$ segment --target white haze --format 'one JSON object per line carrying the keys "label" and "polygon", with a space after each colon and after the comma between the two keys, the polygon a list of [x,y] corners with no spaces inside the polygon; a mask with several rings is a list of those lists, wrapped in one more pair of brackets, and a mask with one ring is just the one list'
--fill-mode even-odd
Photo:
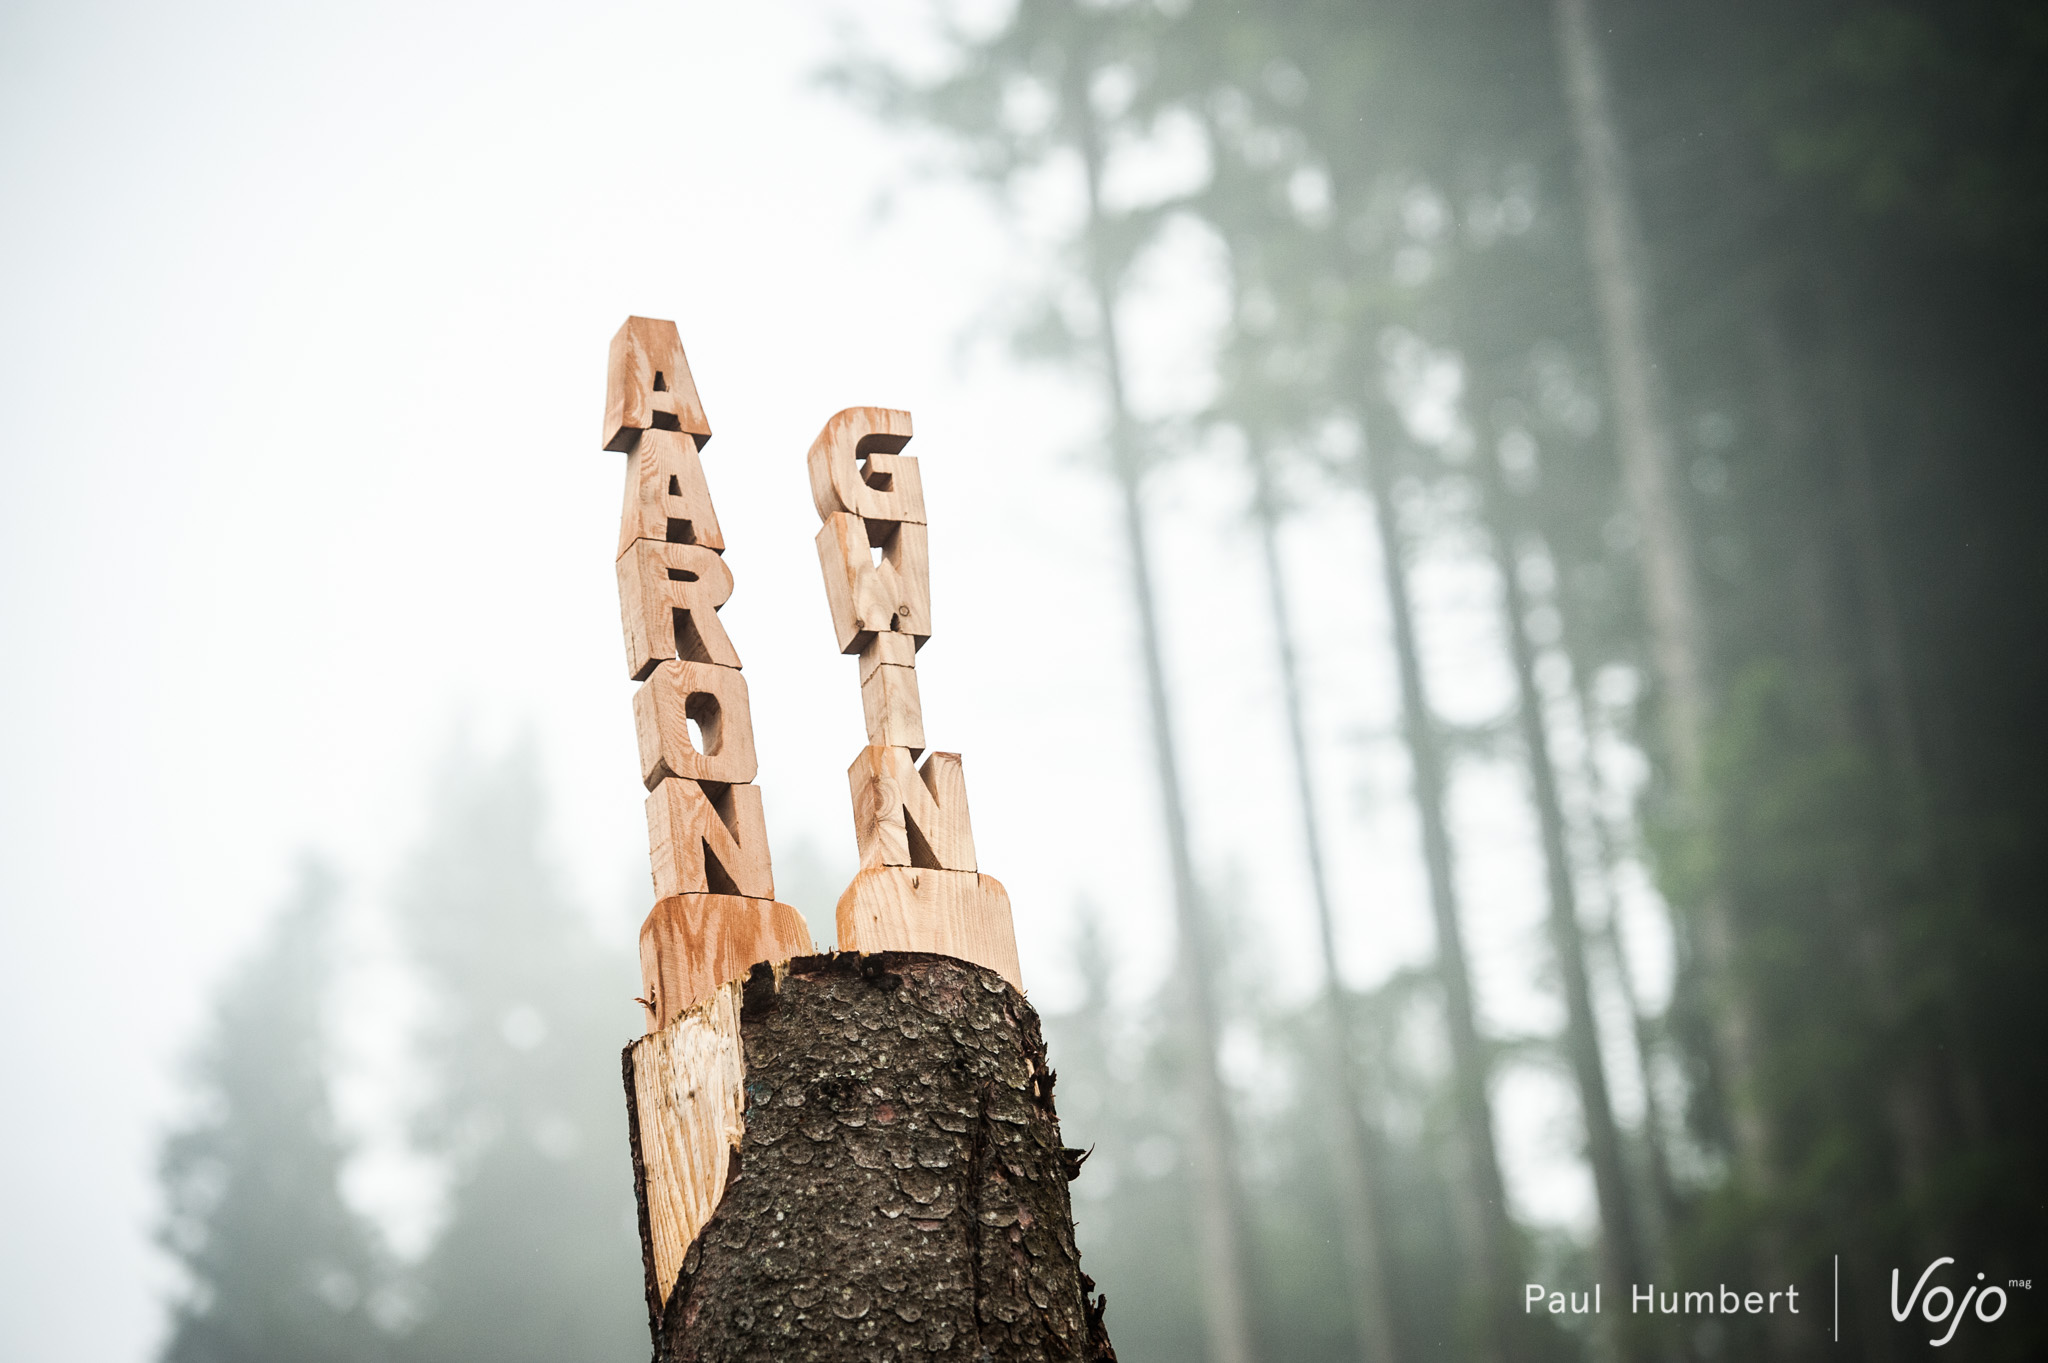
{"label": "white haze", "polygon": [[[913,409],[932,523],[936,636],[919,661],[933,744],[965,753],[981,864],[1011,889],[1027,981],[1046,1008],[1073,997],[1066,957],[1079,898],[1101,907],[1130,998],[1161,978],[1171,927],[1131,621],[1109,489],[1089,467],[1097,395],[962,337],[1039,268],[1013,218],[963,188],[907,187],[918,153],[808,80],[835,51],[840,25],[821,4],[13,5],[0,22],[0,631],[0,1111],[0,1358],[139,1361],[155,1349],[173,1276],[153,1245],[153,1159],[214,982],[256,933],[302,847],[327,853],[349,877],[362,942],[432,773],[459,731],[487,749],[530,737],[548,775],[555,849],[600,929],[629,943],[646,857],[611,567],[620,460],[595,448],[607,338],[629,312],[677,319],[715,432],[706,460],[738,585],[725,619],[748,667],[771,838],[852,862],[844,767],[863,740],[855,670],[830,643],[802,455],[826,416],[856,402]],[[1222,449],[1190,456],[1154,487],[1165,623],[1200,856],[1277,990],[1298,996],[1313,980],[1311,922],[1255,548],[1241,525],[1245,482]],[[1315,734],[1349,974],[1363,984],[1430,951],[1371,536],[1356,500],[1319,493],[1289,543]],[[1556,1027],[1558,1013],[1542,980],[1536,854],[1512,766],[1489,764],[1462,780],[1455,811],[1487,1017],[1504,1032]],[[1506,702],[1489,575],[1468,554],[1421,571],[1445,713],[1482,718]],[[1181,353],[1216,317],[1212,251],[1192,237],[1161,250],[1131,303],[1132,336],[1161,340],[1141,396],[1166,410],[1202,399],[1200,356]],[[1583,1227],[1589,1202],[1552,1079],[1523,1078],[1502,1091],[1516,1195],[1530,1216]],[[425,1189],[394,1173],[352,1184],[394,1225]],[[914,44],[921,10],[861,6],[872,42]],[[390,1017],[357,1019],[357,1053],[396,1053]]]}

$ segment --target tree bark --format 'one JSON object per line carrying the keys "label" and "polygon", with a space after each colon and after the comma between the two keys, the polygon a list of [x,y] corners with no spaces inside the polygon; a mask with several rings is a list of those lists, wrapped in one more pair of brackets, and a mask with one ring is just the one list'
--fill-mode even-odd
{"label": "tree bark", "polygon": [[[1114,1360],[1091,1281],[1079,1268],[1068,1189],[1083,1156],[1063,1147],[1037,1014],[996,972],[945,956],[887,952],[799,957],[782,969],[757,965],[745,983],[739,1015],[745,1075],[744,1133],[733,1154],[722,1199],[690,1248],[663,1307],[647,1256],[655,1363],[838,1363],[882,1357],[940,1356],[982,1360]],[[648,1214],[633,1066],[641,1041],[626,1051],[627,1091],[644,1239]]]}

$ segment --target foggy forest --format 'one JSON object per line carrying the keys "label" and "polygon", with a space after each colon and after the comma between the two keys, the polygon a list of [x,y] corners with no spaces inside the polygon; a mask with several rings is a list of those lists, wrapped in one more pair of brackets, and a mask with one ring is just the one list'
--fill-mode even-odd
{"label": "foggy forest", "polygon": [[[845,23],[802,69],[807,96],[901,154],[869,177],[877,233],[936,195],[1006,242],[998,284],[952,303],[949,334],[1061,410],[1049,464],[1015,492],[1043,545],[1085,522],[1091,554],[1031,595],[1029,563],[1000,592],[1013,654],[931,655],[926,686],[1012,730],[1115,730],[1130,781],[1097,793],[1079,756],[1055,795],[975,806],[1017,839],[1093,841],[1160,909],[1132,929],[1116,889],[1059,879],[1058,930],[1023,936],[1068,1143],[1089,1152],[1071,1191],[1080,1247],[1123,1361],[1906,1359],[1930,1342],[1884,1298],[1939,1257],[1999,1288],[2000,1318],[1956,1314],[1959,1357],[2015,1360],[2048,1354],[2048,1321],[2029,1293],[2048,1238],[2047,918],[2048,474],[2048,14],[2020,2],[1487,0],[1018,0],[920,11],[914,49]],[[155,1253],[161,1363],[635,1360],[649,1349],[617,1054],[632,1037],[632,893],[598,905],[557,854],[580,834],[545,743],[450,737],[441,729],[390,873],[371,882],[310,837],[205,991],[150,1147]],[[370,1206],[343,1058],[366,930],[407,992],[389,1032],[405,1073],[397,1141],[425,1188],[408,1236]],[[828,942],[846,854],[772,822],[779,890]],[[1795,1289],[1798,1310],[1657,1309],[1655,1292]],[[962,617],[984,582],[934,552]],[[1086,646],[1121,660],[1090,682],[1058,670]],[[1023,405],[974,417],[1036,440]],[[1039,686],[1065,693],[1043,721],[1018,710]],[[927,486],[951,476],[920,426]],[[719,337],[682,318],[693,362]]]}

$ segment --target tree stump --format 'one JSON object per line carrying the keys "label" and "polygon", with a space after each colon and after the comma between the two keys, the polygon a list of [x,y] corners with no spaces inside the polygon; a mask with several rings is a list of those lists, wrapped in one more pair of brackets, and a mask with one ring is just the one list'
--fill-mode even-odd
{"label": "tree stump", "polygon": [[843,953],[754,966],[741,991],[740,1044],[744,1070],[743,1129],[720,1197],[669,1285],[655,1280],[643,1140],[634,1062],[657,1037],[627,1047],[625,1067],[655,1363],[729,1363],[944,1357],[978,1360],[1115,1360],[1091,1281],[1080,1269],[1067,1188],[1084,1154],[1062,1147],[1038,1016],[997,972],[950,957],[911,952]]}
{"label": "tree stump", "polygon": [[734,587],[699,453],[711,432],[673,322],[630,316],[611,341],[603,446],[629,456],[616,567],[647,804],[655,908],[641,928],[642,1002],[650,1033],[625,1050],[624,1070],[647,1299],[656,1363],[881,1359],[932,1355],[981,1360],[1114,1359],[1076,1249],[1067,1187],[1084,1157],[1062,1148],[1038,1018],[1023,998],[1009,899],[1000,883],[977,868],[960,755],[925,751],[914,653],[931,632],[925,513],[908,412],[856,407],[833,416],[807,454],[828,603],[841,652],[860,654],[868,743],[848,771],[862,868],[837,905],[842,954],[814,956],[800,915],[775,899],[747,692],[738,653],[716,615]]}

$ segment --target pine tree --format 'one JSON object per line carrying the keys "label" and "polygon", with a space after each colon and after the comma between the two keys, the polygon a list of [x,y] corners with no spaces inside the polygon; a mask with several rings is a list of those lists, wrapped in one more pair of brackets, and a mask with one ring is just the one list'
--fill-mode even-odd
{"label": "pine tree", "polygon": [[[1074,263],[1067,279],[1087,302],[1092,334],[1084,340],[1059,323],[1048,347],[1098,386],[1103,399],[1105,470],[1113,480],[1128,589],[1135,614],[1175,925],[1175,964],[1181,1027],[1191,1042],[1185,1072],[1193,1113],[1185,1134],[1197,1195],[1186,1209],[1200,1259],[1200,1312],[1214,1363],[1253,1363],[1252,1290],[1235,1118],[1219,1064],[1224,1007],[1218,991],[1219,963],[1201,925],[1207,912],[1188,813],[1183,755],[1175,738],[1173,684],[1168,672],[1146,479],[1159,457],[1159,432],[1134,409],[1127,381],[1129,355],[1118,317],[1134,260],[1161,220],[1158,210],[1119,211],[1104,196],[1104,172],[1111,142],[1134,129],[1142,98],[1117,115],[1106,111],[1096,89],[1098,78],[1118,76],[1158,36],[1152,18],[1135,8],[1118,10],[1064,0],[1034,0],[1018,7],[1001,29],[977,41],[954,29],[956,70],[937,82],[923,83],[883,62],[841,71],[844,83],[862,87],[885,111],[947,137],[986,183],[1007,193],[1015,173],[1073,157],[1081,170],[1082,215],[1064,246]],[[1045,128],[1023,132],[1002,114],[1008,96],[1027,85],[1048,99]]]}
{"label": "pine tree", "polygon": [[364,1363],[387,1356],[386,1340],[364,1309],[380,1268],[371,1233],[341,1198],[338,1181],[346,1150],[336,1133],[328,1093],[328,1043],[323,1023],[332,963],[329,939],[336,882],[318,863],[307,861],[295,890],[258,948],[221,989],[209,1037],[196,1057],[202,1114],[166,1141],[159,1164],[169,1210],[160,1239],[186,1270],[190,1290],[176,1305],[163,1363]]}
{"label": "pine tree", "polygon": [[403,934],[432,993],[435,1016],[423,1040],[436,1085],[419,1129],[424,1145],[450,1164],[452,1187],[448,1220],[419,1271],[420,1321],[400,1345],[401,1358],[423,1360],[628,1360],[648,1352],[618,1051],[631,1034],[634,973],[630,963],[600,951],[541,856],[542,803],[534,761],[522,750],[494,763],[460,754],[444,774],[428,832],[404,869],[397,896]]}

